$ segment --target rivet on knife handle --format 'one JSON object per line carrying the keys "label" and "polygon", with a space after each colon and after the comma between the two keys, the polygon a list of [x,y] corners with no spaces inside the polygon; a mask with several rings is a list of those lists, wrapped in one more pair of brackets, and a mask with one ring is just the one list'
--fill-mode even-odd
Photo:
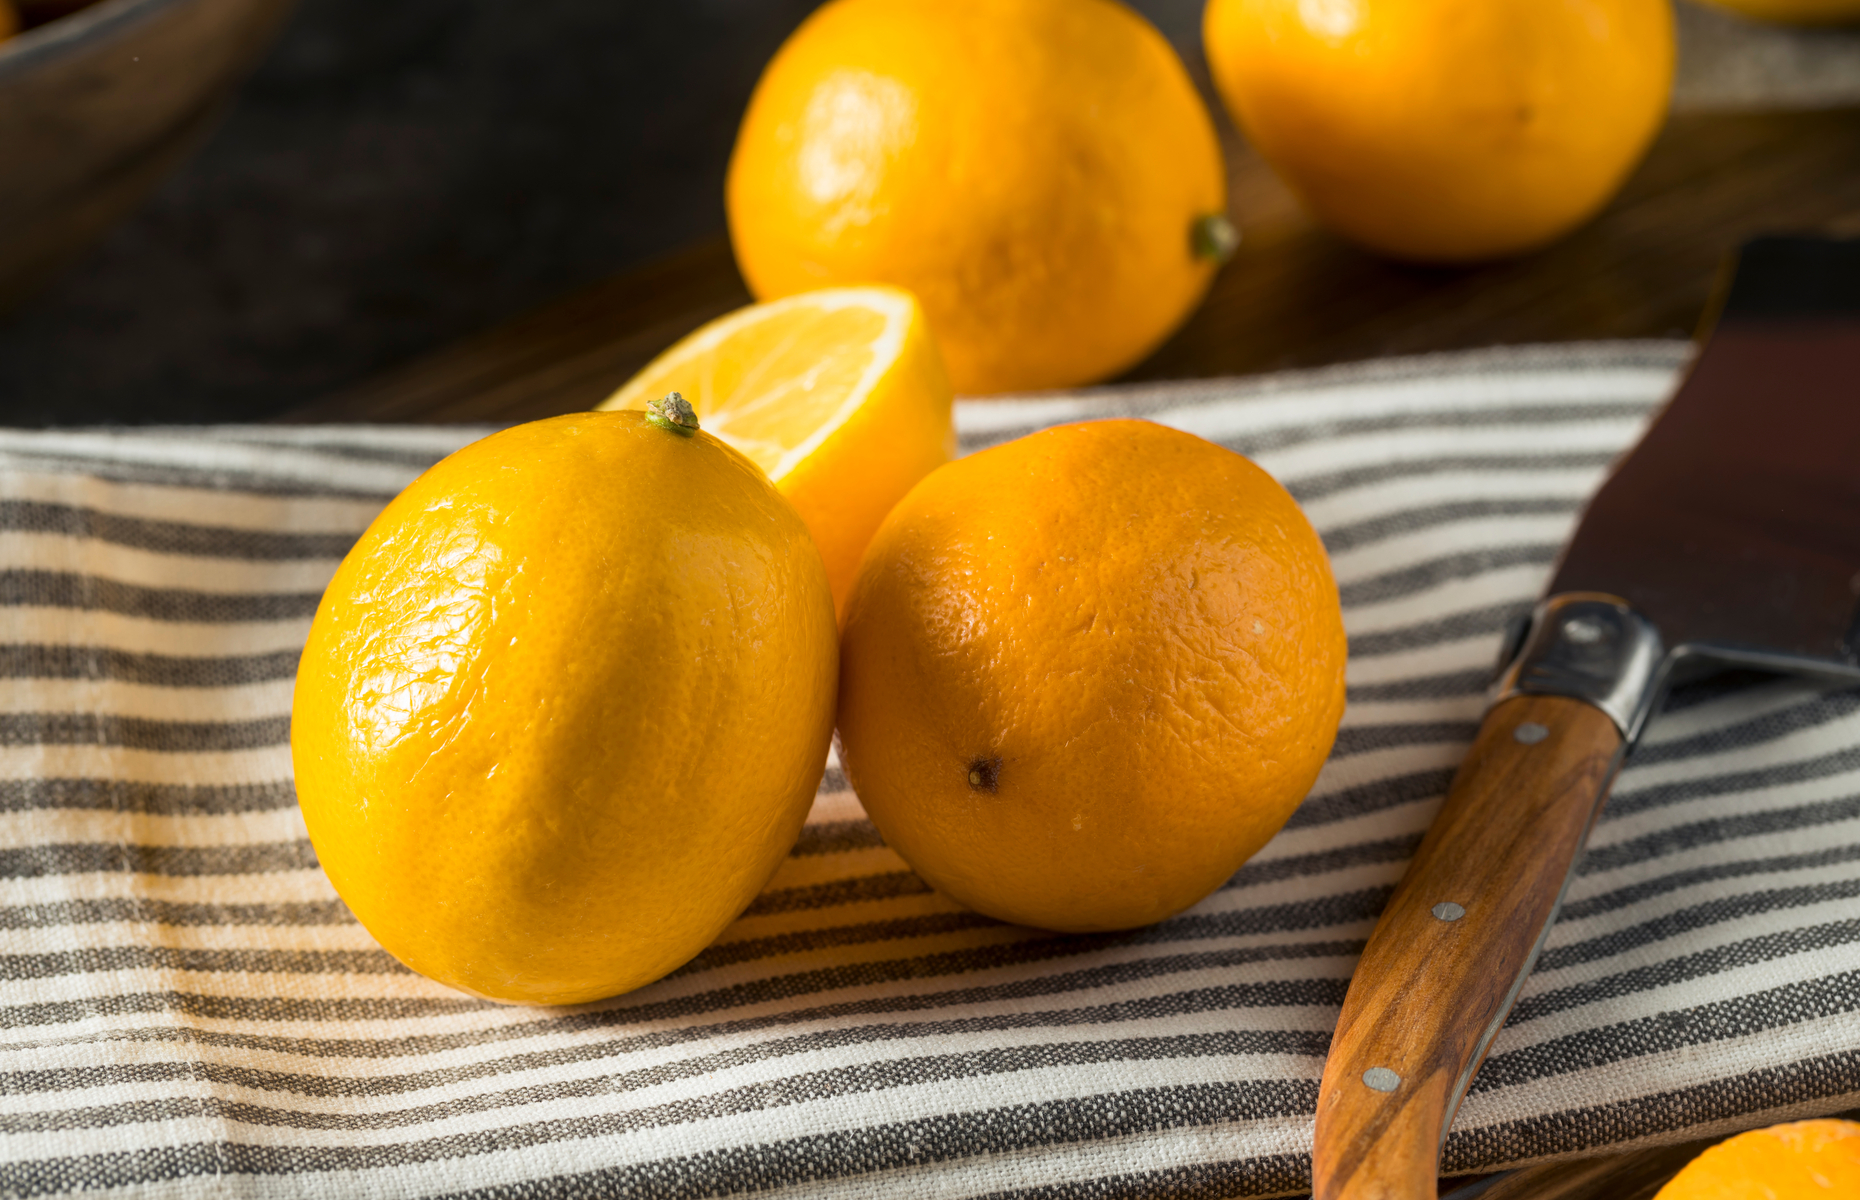
{"label": "rivet on knife handle", "polygon": [[1653,693],[1663,657],[1654,629],[1612,596],[1555,596],[1541,605],[1517,658],[1501,678],[1481,729],[1422,845],[1375,928],[1349,988],[1320,1089],[1314,1156],[1314,1200],[1432,1200],[1442,1143],[1463,1095],[1539,952],[1601,801]]}

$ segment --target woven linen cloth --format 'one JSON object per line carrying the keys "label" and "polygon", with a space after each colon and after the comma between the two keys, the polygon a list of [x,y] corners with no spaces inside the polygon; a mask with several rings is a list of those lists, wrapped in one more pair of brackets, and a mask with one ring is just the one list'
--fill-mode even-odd
{"label": "woven linen cloth", "polygon": [[[0,1193],[27,1197],[114,1188],[132,1195],[690,1197],[787,1190],[809,1196],[1217,1197],[1306,1190],[1317,1080],[1354,959],[1473,736],[1503,626],[1531,605],[1585,498],[1670,390],[1689,347],[1657,342],[1478,352],[1267,377],[959,405],[966,451],[1063,419],[1141,414],[1249,454],[1295,493],[1332,553],[1350,634],[1349,705],[1332,759],[1284,831],[1213,896],[1173,920],[1122,935],[1064,936],[1001,925],[942,900],[886,848],[831,764],[801,840],[768,888],[718,942],[673,976],[625,997],[575,1009],[502,1008],[449,990],[400,968],[351,918],[318,869],[293,798],[287,740],[293,669],[320,591],[358,532],[396,489],[484,428],[255,428],[0,434],[0,763]],[[1854,1106],[1860,1090],[1860,690],[1741,676],[1675,694],[1621,774],[1544,954],[1458,1116],[1445,1164],[1460,1171],[1688,1138]]]}

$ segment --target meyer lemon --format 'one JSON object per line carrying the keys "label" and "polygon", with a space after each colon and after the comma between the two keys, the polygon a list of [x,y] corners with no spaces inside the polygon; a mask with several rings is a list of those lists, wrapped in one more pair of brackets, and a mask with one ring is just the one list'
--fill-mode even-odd
{"label": "meyer lemon", "polygon": [[508,1002],[566,1004],[608,997],[657,979],[697,954],[750,902],[793,845],[823,771],[833,715],[837,633],[824,571],[806,528],[754,465],[710,435],[687,436],[640,412],[578,414],[519,426],[470,445],[428,470],[385,508],[341,564],[319,606],[297,675],[290,733],[298,799],[318,858],[342,899],[381,945],[412,969],[465,992]]}
{"label": "meyer lemon", "polygon": [[1742,1133],[1704,1151],[1658,1192],[1654,1200],[1830,1200],[1842,1196],[1860,1196],[1860,1123],[1837,1119],[1816,1119],[1784,1124]]}
{"label": "meyer lemon", "polygon": [[603,410],[640,408],[669,392],[679,392],[693,405],[706,429],[756,462],[800,513],[820,549],[837,606],[843,606],[865,546],[888,510],[918,480],[954,453],[950,384],[918,303],[908,292],[888,287],[825,289],[739,310],[705,325],[658,356],[601,406]]}
{"label": "meyer lemon", "polygon": [[1664,119],[1674,66],[1675,42],[1670,0],[1210,0],[1204,12],[1204,46],[1220,95],[1252,143],[1322,223],[1376,251],[1403,259],[1456,262],[1520,253],[1559,236],[1600,210],[1637,163]]}
{"label": "meyer lemon", "polygon": [[883,837],[928,883],[958,902],[1002,920],[1060,930],[1110,930],[1158,921],[1203,898],[1273,836],[1307,792],[1331,748],[1343,709],[1346,645],[1337,590],[1321,542],[1286,491],[1246,458],[1197,437],[1144,421],[1114,420],[1055,427],[953,462],[928,476],[889,515],[866,554],[844,623],[839,713],[840,754],[850,781]]}
{"label": "meyer lemon", "polygon": [[1166,40],[1145,20],[1114,0],[832,0],[805,20],[769,63],[750,100],[729,165],[725,200],[736,258],[754,295],[766,299],[835,284],[888,283],[908,288],[922,301],[958,392],[973,394],[1080,384],[1108,376],[1137,361],[1169,334],[1198,302],[1229,242],[1223,162],[1213,125],[1185,69]]}

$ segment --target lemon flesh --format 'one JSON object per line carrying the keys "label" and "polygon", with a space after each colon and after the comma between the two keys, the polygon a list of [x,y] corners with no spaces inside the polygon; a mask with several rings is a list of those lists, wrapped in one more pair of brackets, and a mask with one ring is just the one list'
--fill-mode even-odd
{"label": "lemon flesh", "polygon": [[837,608],[842,610],[865,547],[888,511],[918,480],[954,455],[950,384],[920,305],[910,293],[890,286],[819,290],[737,310],[705,325],[663,352],[598,408],[639,409],[675,390],[695,407],[703,428],[756,463],[800,514],[820,550]]}

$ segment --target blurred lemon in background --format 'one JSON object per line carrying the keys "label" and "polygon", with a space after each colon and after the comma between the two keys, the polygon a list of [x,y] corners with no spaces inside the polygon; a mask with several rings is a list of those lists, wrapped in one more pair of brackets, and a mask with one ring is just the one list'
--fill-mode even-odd
{"label": "blurred lemon in background", "polygon": [[1103,378],[1136,362],[1162,340],[1198,302],[1230,240],[1222,159],[1212,122],[1175,52],[1153,26],[1114,0],[833,0],[808,17],[767,66],[751,100],[729,164],[726,201],[736,259],[755,296],[767,299],[834,284],[878,282],[906,287],[922,300],[958,393],[983,393],[1073,385]]}
{"label": "blurred lemon in background", "polygon": [[916,482],[954,455],[950,384],[920,306],[909,293],[889,286],[822,290],[738,310],[702,327],[661,354],[600,406],[603,410],[642,408],[669,392],[679,392],[694,406],[704,428],[754,461],[798,511],[820,549],[837,607],[843,605],[867,542],[893,504]]}
{"label": "blurred lemon in background", "polygon": [[1860,0],[1702,0],[1702,2],[1755,19],[1804,24],[1832,24],[1860,21]]}
{"label": "blurred lemon in background", "polygon": [[19,31],[19,14],[9,0],[0,0],[0,41],[11,37]]}
{"label": "blurred lemon in background", "polygon": [[1210,0],[1204,14],[1204,45],[1221,96],[1248,138],[1322,223],[1374,250],[1408,260],[1459,262],[1516,254],[1554,239],[1599,211],[1636,165],[1664,119],[1674,67],[1674,34],[1670,0]]}
{"label": "blurred lemon in background", "polygon": [[753,899],[795,842],[824,769],[834,713],[837,636],[823,568],[803,524],[755,466],[715,438],[653,425],[645,413],[582,413],[514,427],[466,447],[425,472],[382,511],[343,561],[321,600],[297,674],[290,736],[297,794],[315,852],[339,895],[380,944],[412,969],[458,989],[510,1003],[573,1004],[625,992],[661,977],[696,955]]}

